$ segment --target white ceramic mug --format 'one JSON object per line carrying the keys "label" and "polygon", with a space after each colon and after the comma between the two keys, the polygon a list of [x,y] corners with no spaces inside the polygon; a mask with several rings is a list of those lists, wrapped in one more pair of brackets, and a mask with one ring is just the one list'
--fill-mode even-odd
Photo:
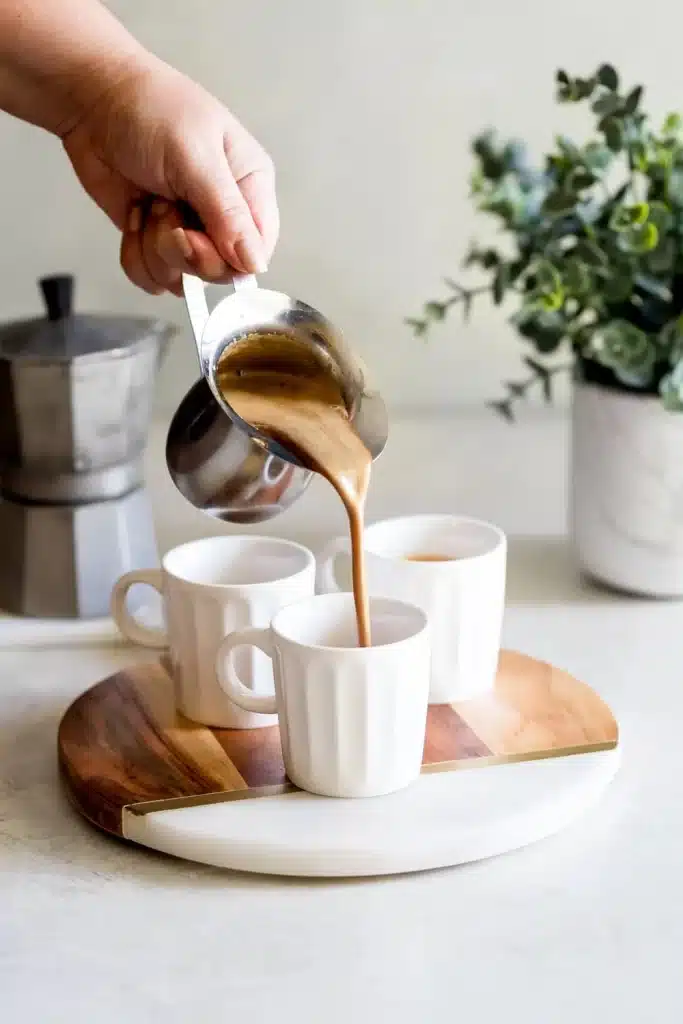
{"label": "white ceramic mug", "polygon": [[[416,515],[381,521],[368,526],[363,534],[369,594],[412,602],[423,609],[430,621],[432,657],[430,703],[448,703],[476,696],[492,688],[495,681],[500,647],[505,591],[507,545],[504,533],[492,524],[454,515]],[[336,538],[322,553],[318,562],[317,592],[338,592],[341,588],[336,573],[340,554],[349,552],[348,538]],[[408,560],[415,555],[443,556],[451,560],[422,562]]]}
{"label": "white ceramic mug", "polygon": [[[213,537],[185,544],[168,552],[162,560],[162,568],[128,572],[116,584],[112,593],[111,612],[121,632],[132,642],[154,648],[169,648],[176,690],[176,706],[190,719],[213,727],[252,728],[276,723],[276,718],[253,714],[230,702],[215,678],[215,654],[226,635],[245,626],[267,626],[275,613],[285,606],[314,594],[315,562],[311,552],[294,542],[266,537],[227,536]],[[164,604],[166,629],[152,629],[138,622],[125,605],[127,592],[135,584],[147,584],[161,593]],[[255,694],[273,693],[273,675],[270,663],[261,654],[244,649],[239,664],[241,678]]]}
{"label": "white ceramic mug", "polygon": [[[278,713],[283,756],[288,777],[295,785],[314,793],[335,797],[366,797],[386,794],[408,786],[420,773],[424,745],[429,685],[429,639],[427,618],[419,608],[396,601],[379,598],[370,600],[372,647],[358,648],[354,602],[350,594],[316,596],[278,612],[269,628],[237,631],[223,641],[216,662],[216,674],[231,699],[249,712]],[[241,679],[234,655],[245,645],[254,645],[274,660],[275,696],[253,693]]]}

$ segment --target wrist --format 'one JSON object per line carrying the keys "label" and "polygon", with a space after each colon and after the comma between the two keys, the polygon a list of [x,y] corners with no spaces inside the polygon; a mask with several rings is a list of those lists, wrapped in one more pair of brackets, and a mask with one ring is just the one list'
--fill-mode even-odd
{"label": "wrist", "polygon": [[0,0],[0,109],[63,137],[116,83],[153,59],[99,0]]}
{"label": "wrist", "polygon": [[145,73],[155,59],[141,47],[134,44],[125,52],[119,51],[115,56],[94,54],[83,58],[67,73],[61,75],[60,81],[55,83],[55,93],[59,98],[50,123],[44,126],[51,132],[62,139],[85,119],[114,92],[122,87],[129,81]]}

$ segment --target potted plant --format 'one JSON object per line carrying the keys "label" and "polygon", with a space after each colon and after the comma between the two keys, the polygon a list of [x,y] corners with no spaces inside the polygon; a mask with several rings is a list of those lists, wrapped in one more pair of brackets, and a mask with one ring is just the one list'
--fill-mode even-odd
{"label": "potted plant", "polygon": [[506,385],[506,395],[491,405],[511,420],[518,402],[537,386],[550,401],[554,376],[570,365],[573,375],[570,531],[580,566],[593,577],[626,591],[656,596],[683,596],[683,162],[683,122],[678,114],[670,114],[656,127],[642,109],[643,87],[621,90],[617,70],[605,63],[591,77],[579,78],[557,71],[557,101],[589,105],[595,120],[595,131],[581,144],[559,136],[539,168],[532,166],[523,143],[500,140],[490,131],[474,139],[475,164],[470,191],[478,210],[493,216],[502,230],[501,245],[472,245],[464,263],[484,273],[484,284],[473,289],[448,279],[446,297],[425,303],[421,315],[407,321],[422,338],[458,304],[467,318],[478,294],[489,293],[494,303],[514,302],[511,322],[530,351],[524,360],[529,374]]}

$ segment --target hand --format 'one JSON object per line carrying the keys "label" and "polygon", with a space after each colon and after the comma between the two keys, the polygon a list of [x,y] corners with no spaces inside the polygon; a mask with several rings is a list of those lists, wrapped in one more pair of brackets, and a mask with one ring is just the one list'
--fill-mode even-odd
{"label": "hand", "polygon": [[[277,241],[279,221],[272,161],[263,149],[226,108],[200,86],[162,62],[150,57],[126,70],[63,136],[64,146],[83,187],[122,232],[121,265],[133,284],[154,295],[169,290],[179,295],[181,272],[192,273],[211,281],[229,280],[234,273],[256,273],[265,270]],[[176,202],[187,202],[203,223],[205,231],[186,228]],[[145,199],[151,195],[161,197],[146,211]]]}

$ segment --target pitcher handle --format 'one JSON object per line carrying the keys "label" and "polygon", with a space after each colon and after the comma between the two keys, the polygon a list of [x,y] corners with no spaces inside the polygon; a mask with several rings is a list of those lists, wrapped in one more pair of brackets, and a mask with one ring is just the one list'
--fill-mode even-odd
{"label": "pitcher handle", "polygon": [[[212,311],[208,308],[207,291],[208,283],[194,275],[182,274],[182,281],[183,293],[197,351],[202,375],[206,376],[208,362],[203,353],[202,339]],[[255,275],[235,275],[232,281],[233,292],[258,287]]]}

